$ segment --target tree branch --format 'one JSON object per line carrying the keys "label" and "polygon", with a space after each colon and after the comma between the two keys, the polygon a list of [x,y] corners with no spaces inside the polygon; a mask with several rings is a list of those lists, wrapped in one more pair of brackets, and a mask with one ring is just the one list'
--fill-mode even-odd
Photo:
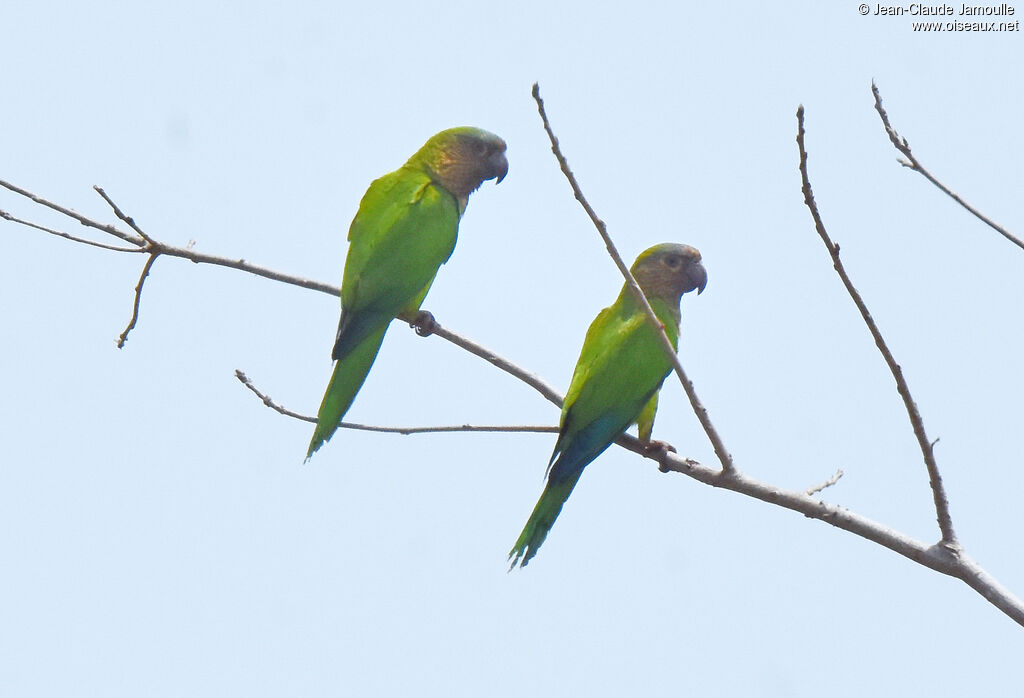
{"label": "tree branch", "polygon": [[806,490],[805,492],[808,496],[812,496],[836,484],[844,475],[844,471],[840,468],[828,479],[822,483]]}
{"label": "tree branch", "polygon": [[47,200],[1,179],[0,186],[29,199],[38,204],[78,221],[84,225],[101,231],[119,238],[128,243],[141,247],[144,242],[128,233],[121,231],[114,226],[99,223],[83,216],[74,211]]}
{"label": "tree branch", "polygon": [[563,397],[559,392],[538,376],[514,364],[479,344],[436,323],[433,333],[451,343],[479,357],[538,391],[548,401],[561,408],[563,401]]}
{"label": "tree branch", "polygon": [[126,216],[101,187],[94,185],[94,189],[110,206],[118,218],[128,224],[143,240],[150,245],[155,244],[153,240],[137,225],[132,217]]}
{"label": "tree branch", "polygon": [[111,251],[136,253],[143,251],[139,248],[128,248],[101,243],[71,235],[68,233],[43,226],[17,217],[5,211],[0,210],[0,218],[59,237],[75,242]]}
{"label": "tree branch", "polygon": [[935,457],[932,443],[928,440],[920,413],[913,399],[901,368],[893,356],[860,294],[854,286],[841,261],[839,245],[833,242],[826,230],[816,205],[807,171],[807,154],[804,142],[804,111],[802,105],[797,110],[798,128],[797,141],[800,159],[799,166],[805,203],[809,209],[817,231],[833,260],[833,266],[860,313],[896,382],[898,391],[903,401],[927,468],[943,544],[953,552],[959,551],[959,547],[951,519],[948,502]]}
{"label": "tree branch", "polygon": [[[921,565],[963,581],[1017,623],[1024,626],[1024,603],[992,577],[961,549],[955,554],[945,545],[928,545],[844,508],[821,500],[802,492],[788,491],[757,481],[739,472],[730,475],[681,458],[673,453],[664,452],[650,457],[661,458],[661,469],[682,473],[711,486],[723,488],[800,513],[807,517],[821,521],[881,545]],[[643,445],[629,436],[633,443],[626,448],[642,455]]]}
{"label": "tree branch", "polygon": [[872,91],[875,102],[875,108],[880,117],[886,132],[894,147],[905,156],[906,160],[898,160],[903,166],[918,172],[943,192],[984,223],[998,232],[1015,245],[1024,249],[1024,241],[990,219],[966,202],[929,172],[917,159],[913,154],[906,138],[901,137],[891,125],[887,114],[882,105],[879,88],[872,80]]}
{"label": "tree branch", "polygon": [[[346,429],[387,433],[395,433],[405,435],[427,433],[460,432],[541,433],[557,433],[560,428],[553,426],[477,426],[469,424],[419,427],[388,427],[376,426],[347,422],[340,422],[338,426]],[[317,421],[316,417],[299,414],[280,405],[258,389],[243,371],[236,369],[235,376],[241,383],[258,397],[266,406],[283,415],[299,420],[315,424]]]}
{"label": "tree branch", "polygon": [[648,321],[657,333],[663,350],[670,361],[686,393],[694,412],[712,444],[725,472],[732,472],[735,467],[731,456],[710,419],[707,411],[698,397],[692,383],[688,378],[676,352],[646,297],[616,248],[607,231],[606,225],[597,215],[582,192],[560,148],[559,142],[550,125],[539,90],[539,85],[535,83],[532,90],[544,128],[550,140],[552,151],[576,198],[590,218],[604,242],[608,252],[643,310]]}
{"label": "tree branch", "polygon": [[143,286],[159,254],[155,253],[150,255],[145,264],[135,289],[135,293],[132,316],[129,323],[118,339],[116,346],[120,349],[123,348],[127,340],[128,335],[136,325],[138,318]]}

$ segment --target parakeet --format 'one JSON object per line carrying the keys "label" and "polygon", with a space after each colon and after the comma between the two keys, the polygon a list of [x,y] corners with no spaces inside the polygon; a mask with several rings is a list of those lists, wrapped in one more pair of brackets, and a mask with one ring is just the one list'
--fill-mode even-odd
{"label": "parakeet", "polygon": [[373,181],[362,198],[348,233],[349,246],[341,286],[341,313],[332,358],[337,362],[318,413],[317,425],[308,449],[306,460],[330,438],[355,398],[378,352],[389,323],[396,315],[418,311],[441,265],[447,261],[456,246],[458,224],[466,208],[469,195],[485,181],[495,177],[499,183],[507,173],[506,144],[499,136],[477,128],[457,127],[436,134],[400,168]]}
{"label": "parakeet", "polygon": [[[509,555],[511,567],[527,565],[545,539],[585,467],[598,456],[633,423],[637,423],[640,439],[649,444],[661,385],[671,369],[671,363],[633,293],[625,284],[614,304],[600,312],[590,325],[563,404],[558,437],[548,465],[546,486],[529,519]],[[674,348],[678,347],[681,295],[695,289],[701,293],[708,279],[698,250],[686,245],[666,243],[649,248],[638,256],[631,271],[663,326]]]}

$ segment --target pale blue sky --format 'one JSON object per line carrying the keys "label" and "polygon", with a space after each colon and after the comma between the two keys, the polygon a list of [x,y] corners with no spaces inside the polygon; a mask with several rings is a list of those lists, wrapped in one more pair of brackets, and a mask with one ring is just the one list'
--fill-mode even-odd
{"label": "pale blue sky", "polygon": [[[825,497],[923,540],[938,539],[925,471],[891,378],[836,277],[801,199],[794,139],[796,105],[806,105],[811,177],[824,219],[908,378],[937,449],[960,538],[974,557],[1009,588],[1024,594],[1020,408],[1024,255],[897,162],[871,104],[870,81],[877,80],[893,120],[927,166],[994,219],[1021,233],[1021,34],[915,34],[909,17],[861,16],[853,0],[835,3],[623,4],[356,3],[18,3],[4,9],[0,177],[105,221],[114,219],[90,186],[99,184],[154,237],[333,283],[340,282],[347,226],[369,181],[399,165],[438,129],[469,123],[496,132],[508,141],[509,177],[473,194],[456,249],[424,304],[443,322],[565,389],[589,320],[614,298],[622,282],[553,160],[528,90],[538,80],[567,157],[626,257],[663,240],[690,243],[704,252],[708,291],[684,298],[681,357],[741,470],[785,488],[805,489],[843,468],[847,474]],[[4,222],[0,501],[0,696],[368,696],[671,695],[722,696],[1007,695],[1018,686],[1024,631],[965,586],[822,523],[693,481],[614,448],[589,467],[536,560],[508,575],[505,558],[540,492],[553,436],[460,434],[406,437],[342,432],[307,465],[301,463],[312,428],[267,410],[232,377],[237,367],[287,407],[313,413],[328,380],[337,299],[230,271],[159,259],[146,286],[140,323],[121,352],[113,344],[127,321],[142,258],[84,248]],[[555,424],[558,412],[532,390],[439,339],[423,340],[396,324],[348,417],[373,424]],[[706,464],[715,460],[678,384],[667,381],[654,434]],[[58,219],[3,191],[0,208],[49,224]]]}

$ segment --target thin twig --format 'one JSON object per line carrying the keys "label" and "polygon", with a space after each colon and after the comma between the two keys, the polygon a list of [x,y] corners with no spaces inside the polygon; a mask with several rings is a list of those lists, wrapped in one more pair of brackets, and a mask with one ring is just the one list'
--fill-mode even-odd
{"label": "thin twig", "polygon": [[145,244],[145,241],[118,229],[114,226],[97,222],[72,210],[43,198],[8,182],[0,179],[0,186],[29,199],[36,203],[69,217],[85,225],[117,237],[131,244],[141,247]]}
{"label": "thin twig", "polygon": [[[286,274],[250,263],[243,259],[232,259],[197,252],[190,247],[179,247],[156,241],[149,243],[111,225],[105,224],[47,200],[33,193],[0,179],[0,186],[25,197],[43,206],[59,212],[77,221],[83,225],[114,236],[135,245],[138,249],[131,249],[108,247],[75,237],[65,233],[43,229],[47,232],[75,241],[121,252],[155,252],[167,256],[185,259],[197,264],[207,264],[235,269],[273,280],[325,293],[336,296],[340,296],[340,289],[329,284]],[[35,224],[12,217],[6,219],[34,228],[42,228]]]}
{"label": "thin twig", "polygon": [[137,225],[132,217],[126,216],[101,187],[94,185],[94,189],[111,207],[117,217],[126,223],[150,245],[155,245],[154,241]]}
{"label": "thin twig", "polygon": [[927,468],[943,544],[952,551],[957,551],[959,547],[951,519],[948,502],[931,443],[926,434],[921,415],[914,401],[900,366],[893,356],[860,294],[854,286],[841,261],[839,246],[832,241],[825,228],[815,202],[807,170],[807,154],[804,142],[804,110],[801,104],[797,111],[798,127],[797,141],[800,157],[799,166],[805,203],[810,210],[816,230],[824,243],[833,261],[833,266],[859,311],[896,382],[898,391],[904,403]]}
{"label": "thin twig", "polygon": [[894,147],[905,156],[906,160],[899,160],[900,164],[921,174],[943,192],[984,223],[998,232],[1015,245],[1024,249],[1024,241],[993,221],[969,204],[929,172],[913,154],[906,138],[901,137],[891,125],[887,114],[882,105],[879,88],[872,80],[872,92],[874,96],[875,108],[881,119],[886,132]]}
{"label": "thin twig", "polygon": [[62,213],[88,227],[109,234],[136,245],[137,249],[110,247],[72,236],[68,234],[43,228],[37,225],[11,216],[6,218],[12,221],[78,242],[121,252],[157,252],[162,255],[184,259],[197,264],[207,264],[235,269],[273,280],[325,293],[336,296],[340,296],[340,289],[329,284],[283,273],[250,263],[243,259],[234,259],[197,252],[190,247],[180,247],[158,242],[146,243],[143,239],[135,238],[130,234],[48,201],[32,193],[0,180],[0,185],[46,207]]}
{"label": "thin twig", "polygon": [[154,263],[159,255],[159,253],[152,253],[147,260],[142,271],[137,284],[135,288],[135,292],[132,315],[130,321],[125,329],[121,334],[116,344],[117,348],[121,349],[125,345],[128,335],[135,326],[138,320],[142,292],[145,281],[149,274]]}
{"label": "thin twig", "polygon": [[79,237],[19,218],[5,211],[0,210],[0,218],[59,237],[86,245],[112,251],[134,253],[141,252],[143,249],[136,247],[128,248],[105,244]]}
{"label": "thin twig", "polygon": [[245,259],[233,259],[195,252],[192,248],[170,246],[159,242],[159,252],[164,255],[185,259],[197,264],[207,264],[235,269],[266,278],[335,296],[340,296],[340,288],[329,284],[279,272],[247,262]]}
{"label": "thin twig", "polygon": [[[431,426],[421,427],[385,427],[346,422],[341,422],[338,427],[347,429],[386,433],[396,433],[404,435],[430,433],[463,432],[540,433],[557,433],[560,428],[553,426],[484,426],[464,424],[460,425]],[[283,415],[303,421],[313,423],[317,422],[316,417],[299,414],[280,405],[258,389],[243,371],[235,370],[235,376],[243,385],[260,398],[264,405]]]}
{"label": "thin twig", "polygon": [[608,252],[645,313],[648,321],[657,333],[663,350],[670,361],[688,397],[694,412],[709,438],[725,472],[732,472],[735,468],[732,458],[712,423],[704,406],[697,396],[692,383],[688,378],[675,350],[647,299],[616,248],[607,231],[606,225],[598,216],[585,197],[560,148],[559,142],[550,125],[539,90],[539,85],[535,83],[532,90],[544,128],[550,140],[552,149],[561,170],[571,186],[574,196],[584,209],[598,231],[604,242]]}
{"label": "thin twig", "polygon": [[562,395],[537,375],[525,370],[473,341],[441,326],[437,325],[432,333],[446,340],[485,360],[501,370],[511,375],[535,389],[548,400],[560,408],[563,401]]}
{"label": "thin twig", "polygon": [[255,394],[268,407],[285,416],[315,424],[318,418],[300,414],[288,409],[276,403],[270,397],[259,390],[251,381],[243,371],[236,369],[235,374],[236,378],[247,388]]}
{"label": "thin twig", "polygon": [[828,479],[822,483],[805,491],[808,496],[812,496],[837,483],[844,475],[844,471],[840,468]]}

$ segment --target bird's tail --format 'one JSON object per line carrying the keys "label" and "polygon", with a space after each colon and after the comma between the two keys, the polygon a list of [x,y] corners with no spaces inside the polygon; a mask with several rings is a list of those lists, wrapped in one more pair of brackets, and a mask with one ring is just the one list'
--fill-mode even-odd
{"label": "bird's tail", "polygon": [[317,424],[306,457],[307,461],[333,435],[366,378],[382,343],[387,327],[386,322],[380,329],[372,332],[363,338],[358,345],[350,349],[336,364],[317,416]]}
{"label": "bird's tail", "polygon": [[509,555],[511,562],[510,570],[516,566],[525,567],[541,546],[582,473],[582,469],[557,482],[553,482],[549,479],[541,496],[524,528]]}

